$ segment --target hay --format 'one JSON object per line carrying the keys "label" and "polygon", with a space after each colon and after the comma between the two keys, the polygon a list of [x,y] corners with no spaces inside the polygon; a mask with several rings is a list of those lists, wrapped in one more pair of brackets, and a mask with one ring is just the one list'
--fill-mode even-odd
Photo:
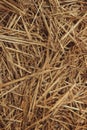
{"label": "hay", "polygon": [[0,0],[0,130],[87,130],[87,1],[85,0],[21,0]]}

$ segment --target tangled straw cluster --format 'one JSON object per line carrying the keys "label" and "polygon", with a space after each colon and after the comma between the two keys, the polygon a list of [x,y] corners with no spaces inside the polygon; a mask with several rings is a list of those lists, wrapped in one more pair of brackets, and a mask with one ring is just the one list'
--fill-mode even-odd
{"label": "tangled straw cluster", "polygon": [[85,0],[0,0],[0,130],[87,130],[87,1]]}

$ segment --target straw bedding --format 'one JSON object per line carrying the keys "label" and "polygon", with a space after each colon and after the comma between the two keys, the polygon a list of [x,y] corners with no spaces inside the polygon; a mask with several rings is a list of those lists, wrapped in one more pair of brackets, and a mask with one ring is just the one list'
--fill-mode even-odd
{"label": "straw bedding", "polygon": [[0,0],[0,130],[87,130],[87,0],[24,0]]}

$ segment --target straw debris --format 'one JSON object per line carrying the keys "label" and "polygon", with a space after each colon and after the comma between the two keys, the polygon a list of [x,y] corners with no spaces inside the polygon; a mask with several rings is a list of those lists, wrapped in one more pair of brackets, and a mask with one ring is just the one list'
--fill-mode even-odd
{"label": "straw debris", "polygon": [[87,130],[87,1],[85,0],[21,0],[0,0],[0,130]]}

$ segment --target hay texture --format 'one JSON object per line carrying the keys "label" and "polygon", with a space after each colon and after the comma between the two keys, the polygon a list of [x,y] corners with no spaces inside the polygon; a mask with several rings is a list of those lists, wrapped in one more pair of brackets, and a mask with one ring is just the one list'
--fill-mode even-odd
{"label": "hay texture", "polygon": [[87,0],[0,0],[0,130],[87,130]]}

